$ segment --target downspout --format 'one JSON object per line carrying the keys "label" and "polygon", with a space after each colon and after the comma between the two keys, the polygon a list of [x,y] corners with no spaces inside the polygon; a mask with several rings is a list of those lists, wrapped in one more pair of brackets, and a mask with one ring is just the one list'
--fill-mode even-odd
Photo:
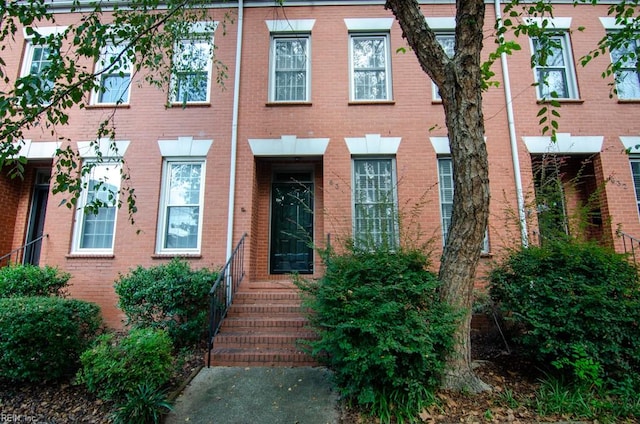
{"label": "downspout", "polygon": [[[504,89],[510,142],[516,192],[518,209],[519,223],[521,234],[521,242],[524,247],[528,247],[528,238],[524,198],[522,184],[516,133],[515,129],[513,105],[507,58],[507,54],[503,51],[500,56],[504,85]],[[501,5],[500,0],[494,0],[495,14],[498,25],[498,29],[502,27],[501,14]]]}
{"label": "downspout", "polygon": [[[233,250],[233,236],[236,182],[236,164],[238,136],[238,126],[240,77],[243,31],[243,19],[244,9],[243,0],[238,0],[238,22],[237,35],[236,58],[234,77],[234,92],[232,116],[231,146],[230,159],[228,207],[228,221],[227,232],[226,261],[230,260]],[[228,286],[228,290],[232,289]]]}

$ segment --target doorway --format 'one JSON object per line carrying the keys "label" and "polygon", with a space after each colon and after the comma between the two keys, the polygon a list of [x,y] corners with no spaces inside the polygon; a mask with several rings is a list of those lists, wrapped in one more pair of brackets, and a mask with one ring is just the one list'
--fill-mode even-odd
{"label": "doorway", "polygon": [[273,176],[271,191],[271,231],[270,254],[270,274],[294,273],[309,274],[313,273],[313,176],[311,172],[276,172]]}
{"label": "doorway", "polygon": [[37,169],[34,181],[34,187],[32,197],[30,214],[25,243],[25,248],[23,258],[23,264],[39,265],[40,256],[45,219],[46,210],[49,191],[50,171],[45,169]]}

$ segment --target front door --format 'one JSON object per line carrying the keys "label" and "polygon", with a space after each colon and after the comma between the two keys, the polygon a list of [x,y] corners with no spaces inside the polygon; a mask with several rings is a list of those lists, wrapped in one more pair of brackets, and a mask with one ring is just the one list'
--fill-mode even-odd
{"label": "front door", "polygon": [[36,174],[27,234],[23,259],[23,264],[39,265],[40,254],[42,242],[41,238],[43,234],[46,210],[49,191],[49,186],[50,172],[47,170],[37,170]]}
{"label": "front door", "polygon": [[311,173],[276,173],[272,185],[271,212],[271,238],[270,261],[270,273],[275,274],[296,272],[306,274],[313,273],[313,186]]}

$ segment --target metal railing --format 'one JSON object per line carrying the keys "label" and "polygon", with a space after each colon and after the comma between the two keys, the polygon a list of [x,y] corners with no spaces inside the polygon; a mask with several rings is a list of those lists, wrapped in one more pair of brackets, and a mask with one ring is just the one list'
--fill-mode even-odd
{"label": "metal railing", "polygon": [[39,253],[41,245],[41,241],[46,238],[48,238],[48,234],[44,234],[39,237],[23,245],[0,257],[0,267],[4,266],[8,266],[12,264],[32,264],[37,265],[37,261],[33,260],[37,257],[39,257]]}
{"label": "metal railing", "polygon": [[618,229],[615,234],[622,238],[623,242],[624,252],[630,256],[633,260],[634,264],[638,263],[636,256],[637,253],[640,254],[640,239],[634,237]]}
{"label": "metal railing", "polygon": [[240,283],[244,277],[244,242],[247,235],[246,232],[241,238],[224,267],[220,271],[219,275],[212,287],[209,294],[210,299],[208,345],[208,358],[207,366],[209,367],[211,363],[211,354],[214,338],[218,332],[232,302],[235,293]]}

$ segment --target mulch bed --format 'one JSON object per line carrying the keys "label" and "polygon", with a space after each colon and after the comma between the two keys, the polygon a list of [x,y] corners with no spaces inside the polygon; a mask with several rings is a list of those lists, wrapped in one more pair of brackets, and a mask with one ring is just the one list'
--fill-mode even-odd
{"label": "mulch bed", "polygon": [[[481,379],[493,387],[494,391],[477,395],[443,392],[439,393],[440,405],[422,413],[424,423],[501,423],[530,424],[558,420],[558,417],[538,417],[532,409],[521,405],[526,405],[525,399],[532,399],[537,386],[537,372],[512,354],[507,354],[499,340],[490,336],[475,336],[473,345],[473,357],[481,361],[477,372]],[[98,399],[86,390],[83,385],[75,385],[70,381],[54,384],[37,384],[17,386],[0,382],[0,422],[61,424],[66,423],[108,423],[112,404]],[[181,387],[203,364],[204,348],[198,348],[180,361],[180,369],[172,380],[172,390],[179,391]],[[341,424],[367,424],[376,422],[355,409],[341,405]],[[514,409],[509,408],[505,401],[505,391],[512,392],[519,401],[519,406]]]}

